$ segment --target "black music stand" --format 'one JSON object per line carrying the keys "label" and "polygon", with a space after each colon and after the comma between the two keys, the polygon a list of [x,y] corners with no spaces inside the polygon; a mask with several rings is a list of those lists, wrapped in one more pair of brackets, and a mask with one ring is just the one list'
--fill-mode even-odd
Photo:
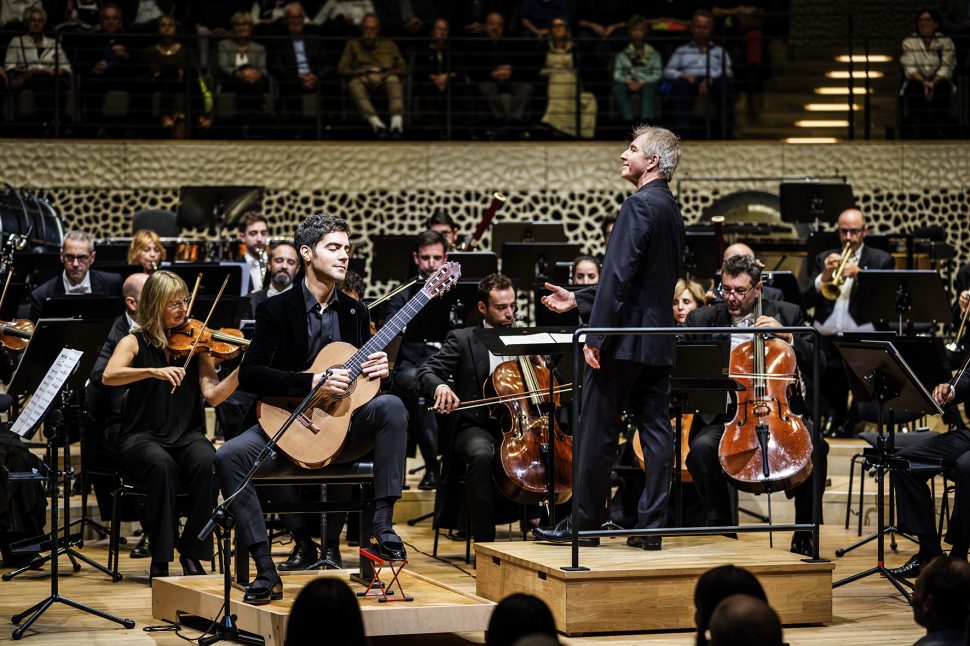
{"label": "black music stand", "polygon": [[42,303],[39,319],[112,319],[122,314],[125,310],[125,305],[119,294],[110,296],[85,294],[83,295],[69,295],[50,297]]}
{"label": "black music stand", "polygon": [[719,271],[723,261],[718,257],[715,233],[688,231],[682,257],[684,270],[687,277],[696,281],[702,281],[712,276]]}
{"label": "black music stand", "polygon": [[228,263],[224,264],[212,263],[176,263],[162,268],[180,276],[186,283],[191,293],[199,274],[203,275],[199,290],[199,296],[213,296],[217,294],[228,275],[229,281],[224,292],[225,295],[243,295],[243,284],[248,285],[249,274],[243,272],[244,266],[239,263]]}
{"label": "black music stand", "polygon": [[781,218],[784,222],[812,224],[817,231],[822,222],[831,223],[836,222],[840,213],[856,206],[851,185],[847,183],[823,183],[807,182],[782,182],[779,186],[779,195]]}
{"label": "black music stand", "polygon": [[412,255],[416,237],[412,235],[383,235],[371,237],[370,282],[396,282],[409,280],[417,275],[417,268],[412,259]]}
{"label": "black music stand", "polygon": [[[563,355],[571,353],[572,337],[576,327],[549,327],[517,328],[489,328],[479,327],[474,330],[475,334],[492,354],[498,356],[545,355],[549,357],[548,367],[551,375]],[[548,428],[549,445],[543,448],[546,463],[548,507],[551,524],[556,525],[555,502],[555,431],[555,416],[554,379],[549,380]]]}
{"label": "black music stand", "polygon": [[566,233],[562,222],[506,222],[493,223],[491,237],[491,249],[497,256],[504,257],[504,247],[505,243],[542,242],[567,242]]}
{"label": "black music stand", "polygon": [[[911,603],[911,596],[891,571],[885,567],[885,474],[894,470],[940,470],[940,459],[917,464],[894,456],[895,413],[899,412],[943,414],[941,410],[892,343],[886,341],[840,342],[835,343],[845,363],[857,377],[853,384],[853,395],[861,401],[876,403],[878,408],[877,441],[875,448],[866,449],[863,469],[876,469],[877,493],[877,566],[834,582],[833,589],[874,574],[882,575]],[[884,433],[886,426],[890,431]]]}
{"label": "black music stand", "polygon": [[935,270],[862,270],[858,277],[858,292],[859,306],[865,314],[865,320],[887,324],[897,324],[897,334],[902,335],[904,320],[910,328],[915,323],[938,323],[953,324],[953,315],[941,277]]}
{"label": "black music stand", "polygon": [[523,287],[533,285],[539,280],[545,281],[550,277],[557,263],[562,262],[572,262],[577,256],[581,255],[581,247],[577,244],[558,242],[507,242],[503,244],[501,253],[502,261],[502,273],[518,282]]}
{"label": "black music stand", "polygon": [[478,280],[483,278],[498,271],[498,260],[496,254],[491,251],[467,251],[465,252],[449,252],[447,255],[447,260],[457,262],[461,265],[462,271],[462,275],[465,280]]}

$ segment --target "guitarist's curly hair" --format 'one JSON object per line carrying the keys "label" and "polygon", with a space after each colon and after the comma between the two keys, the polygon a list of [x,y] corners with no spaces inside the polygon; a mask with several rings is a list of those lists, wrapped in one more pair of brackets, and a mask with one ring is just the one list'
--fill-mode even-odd
{"label": "guitarist's curly hair", "polygon": [[309,216],[298,226],[294,238],[294,243],[298,251],[303,246],[314,248],[319,241],[326,235],[335,231],[345,232],[349,234],[350,230],[346,220],[332,215],[315,214]]}

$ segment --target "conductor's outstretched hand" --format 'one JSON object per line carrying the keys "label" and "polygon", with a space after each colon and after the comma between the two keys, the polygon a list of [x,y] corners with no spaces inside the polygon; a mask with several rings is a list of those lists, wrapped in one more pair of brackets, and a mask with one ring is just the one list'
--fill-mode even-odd
{"label": "conductor's outstretched hand", "polygon": [[569,311],[577,306],[575,295],[573,292],[547,282],[543,286],[552,293],[542,297],[541,301],[549,310],[559,313],[563,313]]}

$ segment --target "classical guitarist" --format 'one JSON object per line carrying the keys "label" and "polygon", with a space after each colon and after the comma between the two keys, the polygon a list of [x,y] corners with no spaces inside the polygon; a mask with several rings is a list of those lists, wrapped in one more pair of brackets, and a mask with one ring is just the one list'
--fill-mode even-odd
{"label": "classical guitarist", "polygon": [[[294,238],[304,270],[299,286],[263,302],[256,310],[256,325],[252,341],[240,368],[240,387],[261,397],[303,397],[326,376],[324,372],[302,372],[312,365],[319,351],[332,342],[341,341],[359,348],[371,337],[367,306],[336,289],[346,274],[350,251],[348,223],[333,216],[311,215],[298,227]],[[405,546],[392,527],[393,504],[401,496],[405,458],[407,416],[402,401],[391,395],[379,395],[356,410],[352,416],[346,441],[333,463],[350,463],[373,450],[375,501],[371,546],[386,559],[406,559]],[[282,583],[271,555],[265,522],[254,490],[250,485],[237,497],[232,507],[237,520],[238,544],[246,548],[255,561],[257,572],[243,599],[250,604],[261,604],[282,598]],[[215,461],[216,472],[224,497],[235,491],[268,438],[260,426],[254,423],[247,430],[218,449]],[[363,362],[360,380],[388,377],[388,358],[384,352],[374,352]],[[351,383],[346,369],[333,369],[320,390],[333,395],[345,394]],[[299,540],[309,541],[309,532],[291,527]],[[250,411],[250,421],[255,422],[254,411]],[[277,454],[276,460],[288,459]]]}

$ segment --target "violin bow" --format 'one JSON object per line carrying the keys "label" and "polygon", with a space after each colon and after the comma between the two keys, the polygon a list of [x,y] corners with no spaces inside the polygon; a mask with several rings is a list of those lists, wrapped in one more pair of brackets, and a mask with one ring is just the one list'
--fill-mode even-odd
{"label": "violin bow", "polygon": [[[190,297],[190,301],[186,311],[186,320],[189,320],[200,286],[203,275],[201,271],[198,275]],[[220,292],[221,295],[221,289]]]}
{"label": "violin bow", "polygon": [[[195,353],[199,342],[202,337],[205,330],[229,280],[229,276],[227,275],[217,294],[204,322],[193,342],[182,368],[186,370]],[[178,386],[174,386],[169,393],[173,395]],[[189,321],[187,316],[186,321]],[[199,277],[201,280],[201,273]]]}
{"label": "violin bow", "polygon": [[[1,310],[4,302],[14,273],[12,267],[7,276],[2,293],[0,296],[0,308]],[[12,318],[16,318],[15,316]]]}

